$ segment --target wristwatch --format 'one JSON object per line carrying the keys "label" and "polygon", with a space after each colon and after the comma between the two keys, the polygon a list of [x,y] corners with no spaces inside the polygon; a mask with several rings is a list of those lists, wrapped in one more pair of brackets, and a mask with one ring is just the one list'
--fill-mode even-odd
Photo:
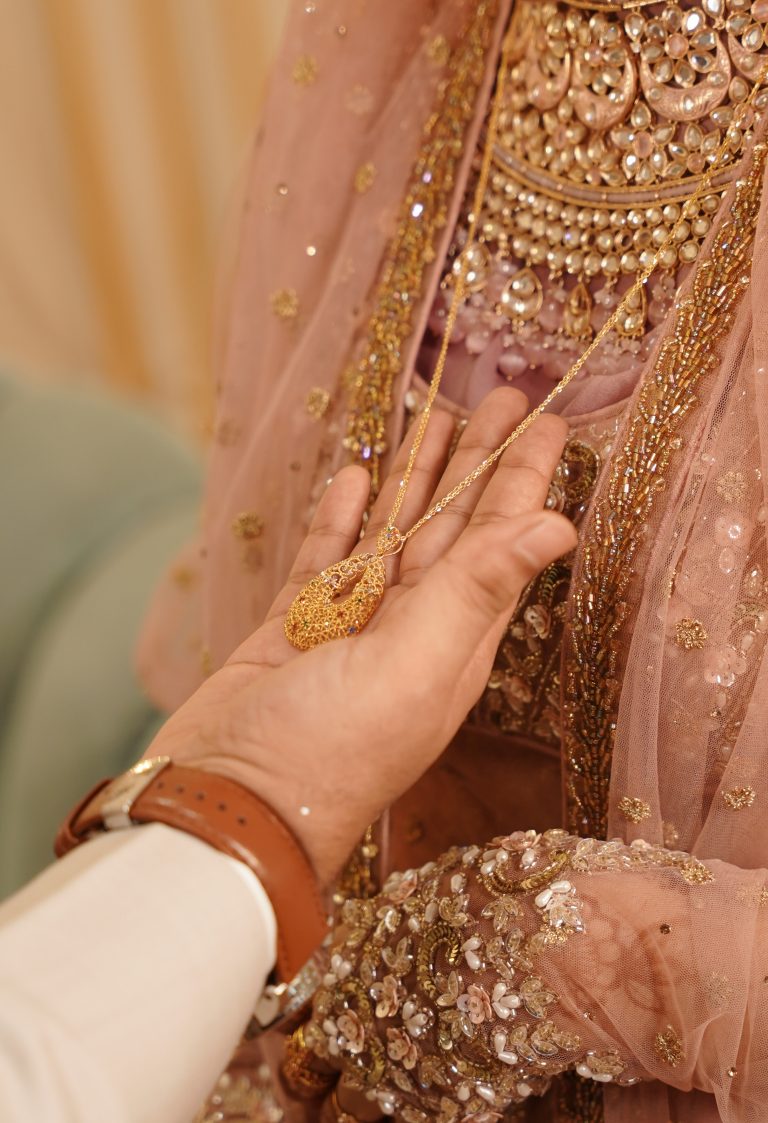
{"label": "wristwatch", "polygon": [[277,922],[277,979],[265,994],[266,1008],[256,1017],[261,1025],[270,1024],[304,1002],[319,981],[320,962],[313,957],[328,933],[328,918],[311,863],[297,840],[275,812],[241,784],[213,772],[176,765],[167,756],[143,760],[116,779],[101,781],[71,812],[56,836],[55,851],[59,857],[96,833],[157,821],[193,835],[224,853],[245,863],[257,876],[273,906]]}

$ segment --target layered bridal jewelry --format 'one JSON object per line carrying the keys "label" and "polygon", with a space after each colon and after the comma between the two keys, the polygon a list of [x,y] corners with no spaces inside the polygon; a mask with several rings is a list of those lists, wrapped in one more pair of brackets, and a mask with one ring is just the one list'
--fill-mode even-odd
{"label": "layered bridal jewelry", "polygon": [[[386,588],[386,558],[400,552],[408,540],[424,525],[439,514],[500,459],[504,452],[521,436],[580,372],[589,358],[610,332],[620,328],[629,313],[644,301],[644,285],[671,249],[677,245],[691,215],[697,213],[701,200],[711,192],[713,182],[732,149],[733,139],[728,132],[693,193],[679,208],[679,214],[652,255],[638,272],[615,308],[561,380],[498,447],[420,517],[407,531],[401,532],[396,525],[442,377],[457,315],[467,292],[477,240],[478,221],[482,211],[498,137],[500,120],[512,54],[512,36],[506,37],[467,234],[466,245],[460,257],[438,358],[408,459],[385,527],[378,535],[374,551],[357,553],[326,568],[301,589],[288,610],[284,625],[286,637],[298,650],[308,650],[330,640],[355,636],[367,625],[381,602]],[[750,115],[768,69],[764,65],[738,111],[743,115]],[[738,114],[734,115],[734,126],[738,128]]]}
{"label": "layered bridal jewelry", "polygon": [[[610,346],[617,353],[638,353],[646,332],[659,320],[659,306],[676,287],[679,270],[695,262],[734,173],[752,116],[734,119],[760,68],[768,20],[768,0],[693,0],[691,4],[668,0],[649,8],[633,3],[602,4],[589,0],[578,6],[554,0],[521,0],[513,6],[514,43],[491,170],[478,221],[480,236],[473,248],[458,333],[474,348],[486,333],[502,330],[513,354],[503,375],[512,380],[526,369],[515,343],[521,338],[575,357],[593,332],[593,320],[615,304],[623,278],[633,279],[667,235],[728,133],[730,152],[677,235],[658,260],[658,273],[647,302],[642,294],[617,322]],[[439,309],[449,306],[453,277],[450,270],[443,279]],[[462,248],[466,222],[458,222],[452,253]],[[496,293],[506,286],[510,294],[499,317]],[[760,109],[768,100],[764,90],[755,103]]]}

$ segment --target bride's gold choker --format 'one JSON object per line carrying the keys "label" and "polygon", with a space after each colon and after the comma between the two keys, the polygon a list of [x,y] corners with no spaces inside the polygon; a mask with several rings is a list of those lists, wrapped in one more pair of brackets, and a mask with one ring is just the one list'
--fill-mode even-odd
{"label": "bride's gold choker", "polygon": [[[751,127],[754,113],[734,117],[749,95],[762,62],[768,21],[768,0],[698,0],[692,5],[520,0],[512,16],[513,51],[487,190],[484,195],[466,288],[477,327],[499,331],[496,294],[501,289],[508,332],[545,342],[589,339],[630,279],[634,279],[667,237],[725,141],[728,149],[721,168],[658,261],[675,289],[681,268],[696,261]],[[617,323],[614,347],[633,349],[654,320],[643,291]],[[461,249],[466,223],[460,223],[454,253]],[[758,110],[768,99],[764,92],[753,103]],[[474,196],[474,181],[467,195],[466,213]]]}

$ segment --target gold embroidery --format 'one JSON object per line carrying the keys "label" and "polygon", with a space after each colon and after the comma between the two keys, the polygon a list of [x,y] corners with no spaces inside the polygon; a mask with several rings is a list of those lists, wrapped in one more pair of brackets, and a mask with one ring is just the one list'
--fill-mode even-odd
{"label": "gold embroidery", "polygon": [[665,935],[670,934],[672,930],[672,926],[668,923],[665,922],[660,925],[659,928],[660,933]]}
{"label": "gold embroidery", "polygon": [[660,1060],[671,1067],[677,1067],[685,1058],[685,1053],[682,1041],[677,1031],[670,1024],[664,1030],[656,1034],[653,1044],[654,1051]]}
{"label": "gold embroidery", "polygon": [[[552,1017],[559,998],[535,972],[534,962],[584,930],[581,900],[567,873],[570,855],[584,871],[654,865],[665,858],[653,848],[629,848],[619,843],[595,844],[587,853],[581,841],[561,831],[530,831],[492,840],[486,847],[455,848],[421,870],[391,874],[380,896],[373,901],[347,900],[329,954],[329,970],[315,996],[313,1014],[305,1030],[306,1044],[367,1089],[384,1113],[401,1118],[442,1118],[444,1100],[461,1106],[462,1118],[482,1110],[503,1114],[509,1106],[545,1091],[552,1076],[571,1066],[599,1088],[607,1083],[632,1084],[637,1080],[616,1050],[582,1050],[578,1035],[560,1029]],[[478,889],[484,888],[486,903],[478,918]]]}
{"label": "gold embroidery", "polygon": [[249,511],[239,513],[232,522],[231,530],[235,537],[246,540],[252,540],[258,538],[263,534],[264,528],[264,520],[255,512]]}
{"label": "gold embroidery", "polygon": [[738,1074],[738,1069],[734,1066],[730,1066],[727,1070],[727,1075],[731,1078],[735,1078]]}
{"label": "gold embroidery", "polygon": [[334,895],[334,904],[343,905],[345,901],[352,899],[366,899],[372,897],[379,889],[379,884],[375,876],[373,865],[380,850],[374,840],[374,828],[369,826],[361,841],[353,852],[338,882]]}
{"label": "gold embroidery", "polygon": [[764,907],[768,902],[768,887],[762,886],[758,888],[752,885],[738,887],[736,891],[736,899],[741,903],[753,907]]}
{"label": "gold embroidery", "polygon": [[415,164],[394,235],[387,250],[362,353],[350,397],[350,410],[344,446],[371,472],[374,492],[378,490],[380,459],[387,449],[386,426],[392,407],[392,388],[402,369],[404,343],[411,333],[414,311],[423,288],[427,267],[434,259],[437,236],[445,224],[457,169],[463,156],[462,137],[474,113],[476,100],[484,72],[484,64],[498,8],[497,0],[481,0],[472,7],[469,22],[452,54],[446,81],[441,85],[439,99],[426,125],[422,147]]}
{"label": "gold embroidery", "polygon": [[450,56],[450,48],[445,36],[439,34],[432,39],[427,45],[426,52],[428,58],[438,66],[444,66],[448,63]]}
{"label": "gold embroidery", "polygon": [[678,865],[682,877],[691,884],[705,884],[714,881],[714,877],[710,870],[701,862],[694,858],[690,858]]}
{"label": "gold embroidery", "polygon": [[319,1072],[315,1056],[305,1043],[303,1025],[299,1025],[291,1035],[287,1037],[281,1067],[281,1074],[292,1095],[302,1099],[310,1099],[326,1094],[336,1081],[336,1073]]}
{"label": "gold embroidery", "polygon": [[665,481],[673,450],[671,441],[695,403],[698,385],[716,366],[717,347],[728,332],[736,306],[748,280],[743,268],[747,265],[760,202],[766,146],[757,144],[749,167],[737,185],[733,205],[713,243],[711,258],[697,266],[690,295],[677,307],[670,334],[665,338],[653,367],[643,385],[622,446],[614,456],[606,492],[595,505],[583,548],[583,566],[575,581],[571,601],[571,631],[564,688],[564,708],[569,824],[575,832],[606,836],[609,784],[620,679],[618,640],[630,612],[628,602],[632,569],[642,544],[645,526]]}
{"label": "gold embroidery", "polygon": [[645,801],[637,797],[623,796],[618,803],[618,809],[623,816],[630,822],[637,824],[650,817],[651,813],[651,806]]}
{"label": "gold embroidery", "polygon": [[299,310],[299,299],[296,290],[291,288],[287,288],[274,291],[270,298],[270,302],[273,312],[279,317],[288,320],[294,319],[298,316]]}
{"label": "gold embroidery", "polygon": [[184,565],[177,565],[170,571],[170,579],[172,583],[182,590],[186,590],[193,586],[197,579],[197,574],[191,567]]}
{"label": "gold embroidery", "polygon": [[756,793],[754,788],[750,785],[740,787],[736,787],[724,792],[722,798],[727,807],[733,810],[739,810],[751,807],[756,799]]}
{"label": "gold embroidery", "polygon": [[725,976],[716,972],[712,972],[706,982],[706,993],[708,1000],[713,1007],[719,1008],[725,1005],[733,997],[733,988],[729,979]]}
{"label": "gold embroidery", "polygon": [[358,116],[363,116],[370,112],[373,107],[374,100],[373,95],[370,89],[360,84],[356,84],[347,93],[345,97],[345,105],[348,110]]}
{"label": "gold embroidery", "polygon": [[677,622],[675,630],[675,641],[677,645],[686,650],[701,649],[705,646],[708,636],[707,630],[699,620],[684,618]]}
{"label": "gold embroidery", "polygon": [[359,194],[364,194],[368,192],[373,185],[376,177],[376,169],[373,163],[367,162],[359,167],[354,176],[354,189]]}
{"label": "gold embroidery", "polygon": [[[328,970],[315,996],[313,1014],[305,1029],[305,1045],[364,1086],[385,1114],[401,1118],[443,1119],[444,1101],[461,1105],[463,1119],[481,1110],[505,1116],[509,1106],[545,1092],[552,1078],[568,1069],[576,1071],[563,1094],[585,1111],[568,1119],[598,1123],[604,1084],[634,1085],[640,1077],[615,1049],[583,1049],[579,1036],[559,1028],[555,1019],[559,997],[536,972],[538,957],[556,955],[560,945],[585,931],[578,880],[574,877],[615,870],[639,875],[656,868],[675,868],[684,879],[689,869],[703,865],[686,854],[639,842],[629,845],[573,837],[560,829],[545,832],[527,831],[493,839],[485,846],[455,847],[421,869],[392,873],[375,900],[350,899],[344,903],[328,954]],[[684,1053],[671,1026],[657,1035],[668,1064]]]}
{"label": "gold embroidery", "polygon": [[747,487],[743,473],[739,471],[729,470],[717,479],[716,486],[717,492],[726,502],[730,503],[737,502],[744,497]]}
{"label": "gold embroidery", "polygon": [[585,1061],[575,1067],[578,1075],[589,1079],[593,1079],[607,1076],[614,1077],[621,1075],[626,1070],[626,1064],[616,1052],[611,1050],[600,1052],[587,1052]]}
{"label": "gold embroidery", "polygon": [[319,387],[313,387],[308,393],[306,399],[306,407],[307,411],[312,418],[319,421],[326,413],[330,404],[331,396],[329,392],[323,388]]}
{"label": "gold embroidery", "polygon": [[704,863],[684,851],[672,851],[652,845],[642,840],[637,840],[627,847],[616,840],[608,843],[601,842],[593,838],[584,838],[569,858],[574,869],[585,872],[593,872],[599,869],[625,869],[631,866],[676,869],[680,876],[690,884],[705,884],[715,881],[712,873]]}
{"label": "gold embroidery", "polygon": [[292,70],[292,79],[297,85],[304,86],[308,86],[314,83],[317,79],[318,67],[317,61],[315,57],[310,55],[302,55],[296,62]]}

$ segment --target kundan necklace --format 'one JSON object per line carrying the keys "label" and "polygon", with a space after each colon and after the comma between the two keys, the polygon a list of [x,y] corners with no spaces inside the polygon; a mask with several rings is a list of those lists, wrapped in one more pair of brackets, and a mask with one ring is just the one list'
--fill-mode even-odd
{"label": "kundan necklace", "polygon": [[[669,248],[677,242],[679,231],[707,191],[731,147],[729,132],[675,223],[647,266],[639,273],[614,310],[579,357],[549,394],[489,456],[432,506],[404,533],[396,525],[442,377],[453,329],[466,292],[471,250],[476,245],[478,221],[487,187],[510,64],[511,44],[509,37],[504,43],[466,242],[457,264],[456,279],[437,361],[405,469],[385,527],[378,535],[375,551],[355,554],[326,568],[303,587],[290,606],[285,619],[285,634],[292,645],[303,651],[330,640],[356,635],[367,625],[381,602],[386,586],[385,558],[399,553],[416,532],[451,503],[494,464],[579,373],[596,348],[619,323],[640,296],[644,286]],[[750,111],[768,71],[768,65],[762,68],[747,98],[738,106],[737,115]],[[515,300],[515,293],[510,291],[501,300]]]}

